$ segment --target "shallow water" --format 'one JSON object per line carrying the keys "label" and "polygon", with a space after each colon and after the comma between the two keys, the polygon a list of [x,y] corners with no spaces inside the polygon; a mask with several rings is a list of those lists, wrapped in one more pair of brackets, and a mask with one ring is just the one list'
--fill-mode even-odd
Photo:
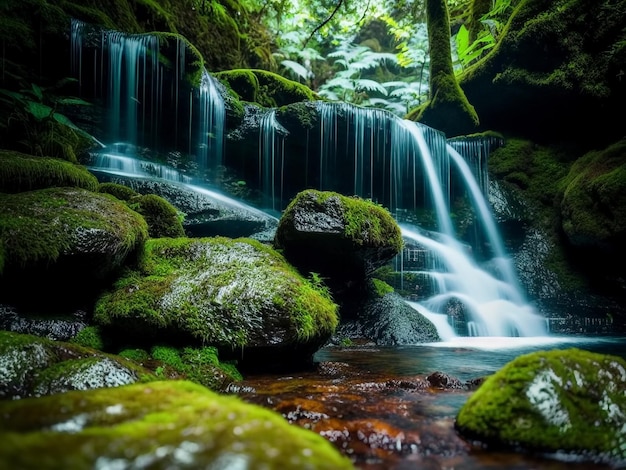
{"label": "shallow water", "polygon": [[536,455],[521,452],[486,450],[460,437],[454,429],[454,422],[459,410],[473,392],[465,388],[443,389],[432,386],[427,379],[432,372],[439,371],[459,379],[462,383],[491,374],[519,355],[538,350],[564,349],[574,347],[591,351],[626,357],[626,338],[543,337],[539,338],[512,338],[484,337],[480,338],[456,338],[450,342],[398,347],[326,347],[316,354],[317,370],[298,374],[248,377],[232,391],[246,400],[277,411],[293,424],[309,429],[325,437],[343,453],[351,458],[356,468],[364,470],[436,469],[477,470],[481,469],[538,470],[595,470],[617,468],[602,464],[576,461],[572,457]]}
{"label": "shallow water", "polygon": [[606,354],[612,354],[626,359],[626,337],[583,337],[547,336],[545,337],[457,337],[450,341],[411,346],[360,348],[323,348],[315,356],[315,360],[345,362],[373,373],[380,372],[402,376],[406,375],[429,374],[435,371],[441,371],[454,376],[463,381],[479,378],[497,371],[504,365],[519,356],[533,351],[575,348]]}

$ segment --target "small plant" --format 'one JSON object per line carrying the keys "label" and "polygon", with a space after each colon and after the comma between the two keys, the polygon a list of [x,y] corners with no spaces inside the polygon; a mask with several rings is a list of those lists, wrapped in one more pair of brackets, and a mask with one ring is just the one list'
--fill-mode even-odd
{"label": "small plant", "polygon": [[32,155],[56,157],[77,163],[77,154],[93,145],[96,139],[78,127],[66,116],[58,111],[60,106],[76,105],[85,106],[91,104],[78,98],[56,96],[55,90],[65,85],[70,79],[59,82],[55,88],[44,88],[32,83],[29,87],[16,91],[0,89],[0,107],[5,108],[3,115],[8,116],[5,122],[0,121],[0,131],[10,137],[18,146],[13,150],[24,150]]}

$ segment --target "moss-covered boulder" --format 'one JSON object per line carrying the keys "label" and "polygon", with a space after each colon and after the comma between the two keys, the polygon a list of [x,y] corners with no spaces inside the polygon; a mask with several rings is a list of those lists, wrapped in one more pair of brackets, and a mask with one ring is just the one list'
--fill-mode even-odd
{"label": "moss-covered boulder", "polygon": [[219,347],[221,357],[236,356],[247,364],[265,361],[267,366],[310,361],[312,355],[333,333],[337,323],[336,307],[322,285],[305,279],[274,250],[254,240],[218,238],[151,239],[147,242],[139,270],[131,271],[116,282],[114,290],[102,296],[96,305],[94,320],[119,341],[130,342],[162,340],[192,345],[211,345]]}
{"label": "moss-covered boulder", "polygon": [[623,136],[623,127],[619,118],[626,95],[621,77],[626,56],[626,33],[623,14],[626,4],[623,0],[559,0],[548,2],[541,0],[524,0],[516,3],[509,20],[500,36],[501,40],[484,59],[466,69],[460,79],[460,85],[479,116],[483,129],[496,129],[536,139],[555,141],[563,138],[585,144],[603,142],[607,144]]}
{"label": "moss-covered boulder", "polygon": [[60,468],[85,469],[113,465],[132,468],[147,465],[153,468],[229,468],[239,465],[252,468],[281,469],[320,469],[337,470],[353,468],[352,463],[321,436],[314,432],[290,424],[277,413],[229,396],[220,396],[199,385],[184,381],[163,381],[109,389],[65,393],[54,396],[0,403],[0,412],[4,418],[0,426],[0,465],[4,468],[32,468],[45,469]]}
{"label": "moss-covered boulder", "polygon": [[34,156],[14,151],[0,150],[0,193],[15,193],[51,187],[77,187],[92,191],[96,190],[98,186],[98,180],[86,168],[60,159]]}
{"label": "moss-covered boulder", "polygon": [[90,192],[79,188],[51,188],[15,194],[0,194],[0,297],[21,305],[42,305],[47,307],[69,303],[88,295],[125,263],[137,250],[147,238],[147,227],[144,219],[112,196]]}
{"label": "moss-covered boulder", "polygon": [[283,250],[286,258],[293,264],[304,271],[315,272],[331,278],[338,277],[359,281],[390,260],[402,249],[403,243],[400,228],[388,211],[375,203],[356,197],[348,197],[332,192],[307,190],[298,194],[290,203],[281,217],[275,238],[275,246]]}
{"label": "moss-covered boulder", "polygon": [[601,151],[590,152],[575,162],[561,184],[563,194],[560,205],[563,230],[571,244],[575,246],[595,248],[613,255],[626,252],[622,242],[626,239],[626,138]]}
{"label": "moss-covered boulder", "polygon": [[626,362],[618,357],[593,353],[577,349],[568,349],[526,354],[510,362],[494,375],[490,376],[468,400],[458,413],[455,425],[461,434],[469,439],[477,440],[493,448],[503,447],[518,448],[544,453],[571,454],[584,459],[599,460],[624,465],[626,458]]}
{"label": "moss-covered boulder", "polygon": [[147,223],[149,236],[154,238],[169,237],[173,238],[185,236],[185,231],[182,224],[183,216],[173,205],[163,198],[154,194],[149,194],[136,197],[130,201],[131,207],[143,216]]}
{"label": "moss-covered boulder", "polygon": [[317,96],[310,88],[297,82],[284,78],[279,75],[265,70],[249,69],[238,69],[215,73],[215,77],[223,82],[238,95],[241,100],[258,104],[265,107],[278,107],[298,102],[315,100]]}
{"label": "moss-covered boulder", "polygon": [[114,387],[142,381],[156,380],[157,377],[148,370],[126,359],[104,353],[72,343],[54,341],[36,336],[0,331],[0,369],[2,376],[0,383],[0,399],[12,399],[53,394],[74,390],[83,390],[106,387]]}

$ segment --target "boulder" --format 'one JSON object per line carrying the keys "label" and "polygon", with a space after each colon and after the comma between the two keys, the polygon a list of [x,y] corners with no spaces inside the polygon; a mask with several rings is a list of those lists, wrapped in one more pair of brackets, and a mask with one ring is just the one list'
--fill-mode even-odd
{"label": "boulder", "polygon": [[104,387],[114,387],[136,382],[157,379],[151,372],[126,359],[67,342],[59,342],[30,335],[0,331],[0,370],[3,378],[0,382],[0,399],[16,399],[60,393],[72,390],[85,390]]}
{"label": "boulder", "polygon": [[92,191],[97,190],[98,182],[95,176],[84,167],[60,159],[47,157],[39,157],[8,150],[0,150],[0,193],[15,193],[51,187],[78,187]]}
{"label": "boulder", "polygon": [[124,468],[216,468],[319,469],[337,470],[354,468],[352,463],[319,434],[290,424],[279,414],[256,405],[249,404],[236,397],[219,395],[199,385],[184,381],[162,381],[115,388],[86,391],[76,391],[40,398],[1,402],[0,407],[3,423],[0,429],[0,468],[60,468],[84,469],[109,467]]}
{"label": "boulder", "polygon": [[626,461],[626,362],[621,358],[572,348],[567,350],[540,351],[520,356],[486,379],[461,408],[456,419],[456,429],[466,438],[480,442],[492,448],[520,448],[534,452],[574,456],[579,459],[599,461],[624,465]]}
{"label": "boulder", "polygon": [[138,270],[130,271],[116,283],[115,288],[101,297],[95,307],[94,319],[112,339],[130,344],[151,343],[160,340],[186,345],[200,344],[220,347],[220,357],[236,357],[243,363],[269,367],[312,360],[312,355],[332,335],[338,322],[336,306],[321,283],[305,279],[277,252],[255,240],[217,237],[192,239],[152,239],[147,241],[145,252]]}
{"label": "boulder", "polygon": [[400,229],[396,222],[386,209],[370,201],[355,197],[347,197],[337,193],[307,190],[298,194],[291,202],[284,212],[279,222],[274,243],[277,248],[282,249],[286,258],[303,272],[315,272],[330,278],[340,278],[360,281],[393,258],[402,249],[403,243]]}
{"label": "boulder", "polygon": [[[66,187],[45,189],[14,194],[0,194],[0,298],[15,306],[44,306],[48,311],[57,307],[82,305],[114,273],[135,255],[148,235],[146,222],[141,216],[110,195],[94,193],[83,189]],[[29,295],[22,295],[26,287]]]}

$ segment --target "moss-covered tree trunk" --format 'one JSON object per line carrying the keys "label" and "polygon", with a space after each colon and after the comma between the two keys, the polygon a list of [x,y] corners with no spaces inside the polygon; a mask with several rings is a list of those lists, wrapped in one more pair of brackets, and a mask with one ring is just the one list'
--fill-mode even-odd
{"label": "moss-covered tree trunk", "polygon": [[468,24],[469,40],[470,44],[474,42],[477,38],[479,33],[483,27],[480,21],[481,18],[491,10],[492,0],[473,0],[470,9],[470,15]]}
{"label": "moss-covered tree trunk", "polygon": [[426,0],[426,11],[430,59],[430,100],[423,106],[408,114],[408,118],[421,122],[444,132],[450,137],[475,132],[479,123],[478,117],[473,107],[468,101],[455,76],[452,61],[450,41],[450,28],[449,13],[446,0]]}

